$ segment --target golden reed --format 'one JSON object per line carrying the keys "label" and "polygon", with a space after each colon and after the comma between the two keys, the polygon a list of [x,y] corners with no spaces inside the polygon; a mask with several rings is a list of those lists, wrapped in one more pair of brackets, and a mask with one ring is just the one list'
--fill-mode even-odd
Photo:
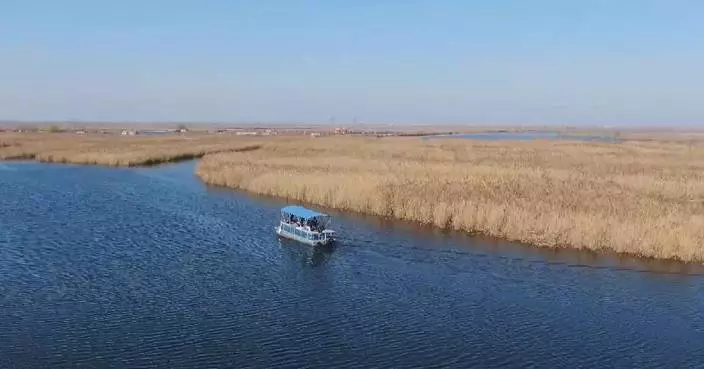
{"label": "golden reed", "polygon": [[428,140],[401,138],[376,139],[332,137],[328,138],[303,138],[267,142],[258,150],[243,152],[206,155],[197,167],[197,174],[208,183],[340,209],[433,224],[441,227],[479,233],[546,247],[569,247],[593,250],[607,250],[648,257],[704,262],[704,149],[700,142],[627,142],[619,144],[548,141],[518,142],[493,142],[465,140]]}
{"label": "golden reed", "polygon": [[103,165],[114,166],[141,166],[197,158],[209,153],[245,150],[257,148],[259,144],[256,139],[226,135],[209,135],[205,134],[154,136],[85,135],[50,133],[6,133],[0,135],[0,159],[33,159],[44,162]]}

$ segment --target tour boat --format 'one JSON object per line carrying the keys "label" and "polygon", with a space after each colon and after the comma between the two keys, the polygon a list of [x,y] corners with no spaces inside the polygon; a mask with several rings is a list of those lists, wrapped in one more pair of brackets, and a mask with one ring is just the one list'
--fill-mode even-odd
{"label": "tour boat", "polygon": [[334,241],[334,231],[329,229],[331,218],[329,215],[320,213],[300,206],[287,206],[281,209],[281,217],[279,225],[275,227],[276,233],[280,236],[313,246],[317,246],[328,245]]}

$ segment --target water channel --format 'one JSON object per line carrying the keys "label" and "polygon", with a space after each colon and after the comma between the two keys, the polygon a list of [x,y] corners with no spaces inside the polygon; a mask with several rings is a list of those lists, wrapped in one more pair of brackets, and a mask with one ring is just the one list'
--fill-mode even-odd
{"label": "water channel", "polygon": [[0,164],[0,368],[333,368],[412,367],[435,368],[704,368],[704,271],[701,266],[562,250],[545,250],[497,240],[437,231],[411,224],[330,211],[341,240],[335,247],[316,248],[277,239],[272,231],[285,201],[205,186],[194,174],[194,161],[151,168],[111,168],[15,162]]}

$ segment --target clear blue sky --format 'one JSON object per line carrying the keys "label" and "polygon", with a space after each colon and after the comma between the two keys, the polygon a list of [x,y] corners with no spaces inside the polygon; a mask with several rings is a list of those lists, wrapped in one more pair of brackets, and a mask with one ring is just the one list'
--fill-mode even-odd
{"label": "clear blue sky", "polygon": [[569,124],[704,124],[704,0],[483,0],[314,0],[186,1],[173,0],[111,1],[85,0],[0,0],[0,119],[45,120],[128,120],[325,122],[335,115],[338,124],[354,120],[372,123]]}

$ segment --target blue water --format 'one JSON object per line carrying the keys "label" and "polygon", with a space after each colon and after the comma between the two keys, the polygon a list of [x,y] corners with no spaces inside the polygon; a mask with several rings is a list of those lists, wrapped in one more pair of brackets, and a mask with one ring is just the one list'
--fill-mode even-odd
{"label": "blue water", "polygon": [[618,138],[605,136],[575,135],[568,135],[555,132],[482,132],[480,133],[457,134],[449,135],[426,136],[426,138],[459,138],[483,140],[488,140],[492,141],[499,140],[517,140],[521,141],[534,140],[564,140],[579,141],[596,142],[617,143],[622,141]]}
{"label": "blue water", "polygon": [[193,162],[141,170],[17,163],[4,163],[0,173],[0,368],[372,368],[376,367],[477,368],[704,368],[704,272],[701,267],[579,252],[542,250],[510,243],[430,230],[409,224],[333,212],[341,240],[336,247],[319,249],[276,239],[272,230],[283,202],[204,186],[193,174]]}

